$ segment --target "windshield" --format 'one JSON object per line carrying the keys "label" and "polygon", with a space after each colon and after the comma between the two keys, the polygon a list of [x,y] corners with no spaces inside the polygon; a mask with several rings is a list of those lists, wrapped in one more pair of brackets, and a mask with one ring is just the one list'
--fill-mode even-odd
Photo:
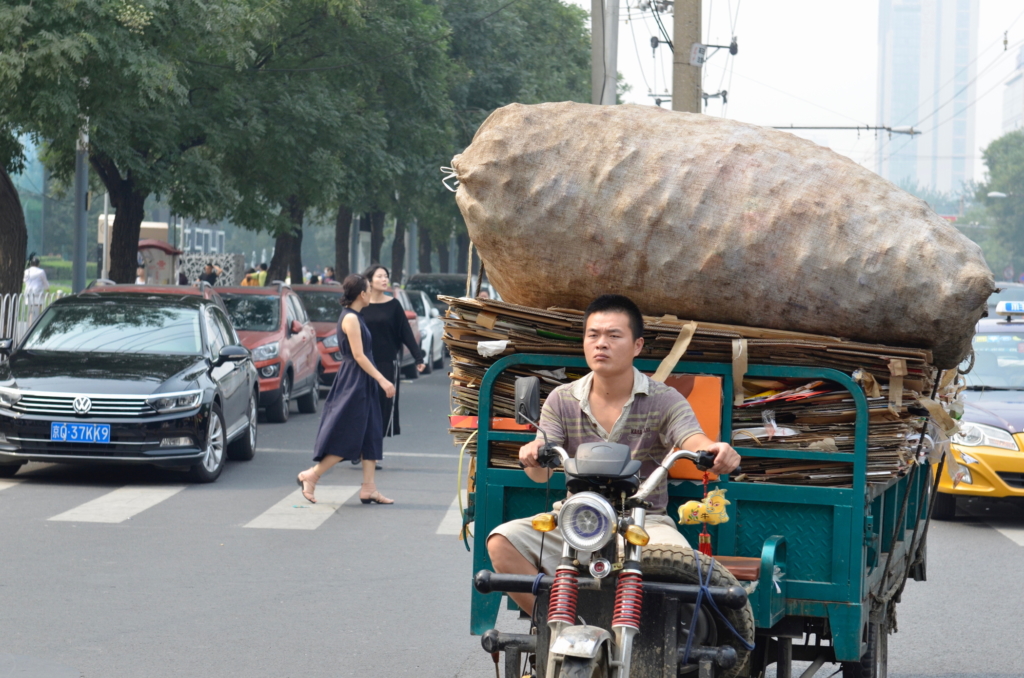
{"label": "windshield", "polygon": [[1002,289],[1002,291],[995,292],[988,297],[989,315],[994,315],[994,310],[998,303],[1005,301],[1024,301],[1024,286],[1015,286]]}
{"label": "windshield", "polygon": [[412,308],[418,316],[423,317],[427,316],[423,301],[423,297],[421,293],[417,291],[409,291],[408,296]]}
{"label": "windshield", "polygon": [[311,322],[327,322],[336,323],[342,311],[341,301],[343,297],[342,293],[302,291],[298,292],[304,303]]}
{"label": "windshield", "polygon": [[202,353],[202,340],[200,326],[200,313],[198,309],[155,306],[151,304],[132,304],[123,300],[99,304],[50,306],[38,324],[22,346],[25,350],[192,355]]}
{"label": "windshield", "polygon": [[975,364],[971,372],[965,376],[968,386],[986,386],[1000,388],[1024,388],[1024,324],[1019,333],[1003,333],[977,334],[974,338]]}
{"label": "windshield", "polygon": [[223,293],[222,297],[236,330],[249,331],[274,331],[278,329],[280,322],[280,298],[276,296],[243,294],[233,295]]}
{"label": "windshield", "polygon": [[438,295],[457,297],[466,296],[466,284],[464,276],[445,278],[434,276],[413,276],[406,286],[408,290],[423,290],[433,302]]}

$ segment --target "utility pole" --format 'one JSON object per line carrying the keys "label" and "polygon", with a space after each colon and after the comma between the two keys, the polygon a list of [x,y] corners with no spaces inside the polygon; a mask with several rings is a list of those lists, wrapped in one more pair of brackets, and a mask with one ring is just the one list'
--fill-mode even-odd
{"label": "utility pole", "polygon": [[702,65],[691,65],[691,51],[694,44],[702,43],[701,28],[701,0],[674,0],[673,42],[672,110],[698,113],[702,112],[702,84],[701,77]]}
{"label": "utility pole", "polygon": [[87,237],[87,208],[88,174],[87,156],[88,150],[88,124],[87,119],[82,126],[76,146],[76,153],[74,187],[75,192],[74,201],[74,226],[72,268],[72,291],[76,294],[84,290],[86,285]]}
{"label": "utility pole", "polygon": [[619,6],[619,0],[591,0],[592,46],[592,103],[599,105],[615,105],[617,98],[617,41]]}

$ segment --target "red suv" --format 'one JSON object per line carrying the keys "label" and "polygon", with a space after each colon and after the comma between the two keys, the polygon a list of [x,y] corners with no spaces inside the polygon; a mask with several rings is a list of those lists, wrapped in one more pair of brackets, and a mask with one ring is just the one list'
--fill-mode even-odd
{"label": "red suv", "polygon": [[298,295],[284,283],[273,283],[265,287],[222,287],[217,290],[224,302],[243,345],[250,350],[259,376],[260,388],[260,407],[265,408],[268,420],[272,422],[287,422],[291,399],[297,400],[300,413],[316,413],[319,397],[317,381],[319,360],[315,330]]}

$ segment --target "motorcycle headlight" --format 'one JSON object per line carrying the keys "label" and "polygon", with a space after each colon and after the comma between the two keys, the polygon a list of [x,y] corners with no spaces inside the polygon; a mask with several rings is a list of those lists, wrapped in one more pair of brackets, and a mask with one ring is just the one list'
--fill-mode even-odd
{"label": "motorcycle headlight", "polygon": [[164,396],[157,396],[149,399],[148,402],[153,409],[160,413],[164,413],[190,410],[199,406],[202,399],[202,391],[192,391],[194,392],[181,393]]}
{"label": "motorcycle headlight", "polygon": [[564,502],[558,516],[558,524],[565,542],[578,551],[591,552],[598,551],[612,539],[617,523],[617,515],[611,504],[601,496],[592,492],[583,492],[573,495]]}
{"label": "motorcycle headlight", "polygon": [[988,446],[1017,451],[1019,448],[1011,433],[1005,430],[996,427],[974,423],[965,422],[960,424],[960,431],[950,440],[954,445],[970,447]]}
{"label": "motorcycle headlight", "polygon": [[330,349],[338,347],[338,339],[336,334],[331,334],[322,340],[324,347]]}
{"label": "motorcycle headlight", "polygon": [[280,346],[279,342],[273,342],[257,347],[251,351],[253,360],[257,362],[273,359],[279,355],[279,350]]}
{"label": "motorcycle headlight", "polygon": [[7,409],[11,409],[16,402],[20,399],[20,390],[5,388],[0,388],[0,408]]}

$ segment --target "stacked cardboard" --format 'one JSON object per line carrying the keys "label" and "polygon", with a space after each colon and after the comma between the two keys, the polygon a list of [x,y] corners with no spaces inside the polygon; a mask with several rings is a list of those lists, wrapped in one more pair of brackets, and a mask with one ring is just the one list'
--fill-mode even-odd
{"label": "stacked cardboard", "polygon": [[[907,439],[919,421],[908,409],[922,392],[929,392],[935,372],[928,350],[890,347],[802,333],[699,322],[680,362],[733,362],[735,340],[744,340],[747,363],[832,368],[854,376],[862,383],[869,398],[870,417],[868,461],[869,481],[883,481],[904,470],[912,447]],[[826,452],[853,452],[855,410],[849,393],[834,383],[793,380],[743,379],[742,403],[733,406],[733,446],[745,448],[741,481],[844,486],[851,483],[852,465],[845,462],[800,462],[756,456],[756,448],[808,449]],[[489,300],[439,297],[450,306],[446,318],[445,341],[452,355],[452,405],[454,414],[475,415],[478,410],[480,384],[488,367],[501,357],[515,353],[582,355],[583,313],[568,309],[537,309]],[[580,378],[586,370],[518,366],[504,372],[495,383],[492,417],[514,417],[514,377],[539,375],[543,399],[555,386]],[[682,332],[692,328],[687,321],[671,317],[645,317],[643,358],[664,359]],[[495,443],[491,450],[491,465],[517,469],[517,443]],[[470,439],[471,429],[452,427],[456,444],[475,454],[475,438]]]}

